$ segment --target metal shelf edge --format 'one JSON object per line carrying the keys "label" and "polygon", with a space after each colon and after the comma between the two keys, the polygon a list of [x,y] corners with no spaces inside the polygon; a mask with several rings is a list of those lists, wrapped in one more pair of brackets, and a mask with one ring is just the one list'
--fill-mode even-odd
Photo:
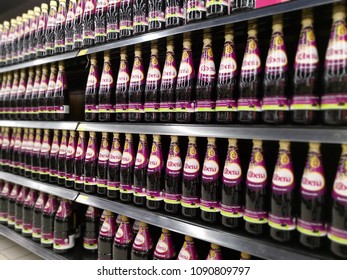
{"label": "metal shelf edge", "polygon": [[8,173],[0,171],[0,178],[4,180],[9,181],[13,183],[21,185],[40,191],[50,194],[54,195],[71,200],[75,200],[77,197],[79,193],[76,191],[67,189],[63,187],[51,185],[46,183],[44,183],[30,179],[21,176]]}
{"label": "metal shelf edge", "polygon": [[78,121],[61,121],[63,122],[58,121],[54,122],[55,121],[6,121],[2,120],[1,122],[0,120],[0,126],[7,127],[11,127],[32,128],[50,129],[67,130],[76,130],[78,125]]}
{"label": "metal shelf edge", "polygon": [[240,251],[245,251],[255,256],[268,259],[287,259],[291,260],[298,259],[321,259],[315,255],[307,253],[307,254],[294,251],[277,244],[268,244],[264,241],[249,237],[243,236],[212,228],[210,228],[188,220],[179,219],[176,217],[166,215],[159,212],[153,212],[146,209],[105,199],[93,195],[81,194],[77,197],[76,202],[108,210],[120,214],[125,215],[131,218],[140,220],[150,224],[183,234],[191,236],[198,239],[217,244],[224,247]]}
{"label": "metal shelf edge", "polygon": [[47,260],[67,260],[64,257],[54,253],[54,252],[48,249],[41,247],[41,245],[17,233],[3,225],[0,225],[0,235],[2,234],[3,235],[7,238],[37,255]]}

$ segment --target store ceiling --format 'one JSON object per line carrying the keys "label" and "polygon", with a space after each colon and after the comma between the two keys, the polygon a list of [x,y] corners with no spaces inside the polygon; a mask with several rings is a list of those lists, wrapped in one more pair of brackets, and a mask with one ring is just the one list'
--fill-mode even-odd
{"label": "store ceiling", "polygon": [[19,16],[23,13],[28,12],[26,11],[35,7],[33,6],[40,6],[42,2],[43,3],[49,3],[49,0],[0,0],[0,23],[1,23],[5,20],[9,20],[14,17]]}

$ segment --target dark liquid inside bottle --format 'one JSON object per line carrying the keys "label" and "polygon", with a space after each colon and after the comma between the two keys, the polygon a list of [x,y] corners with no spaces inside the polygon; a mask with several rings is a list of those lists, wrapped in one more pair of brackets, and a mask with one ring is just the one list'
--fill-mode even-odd
{"label": "dark liquid inside bottle", "polygon": [[[220,195],[218,191],[219,185],[218,179],[214,181],[208,182],[202,182],[201,198],[202,200],[211,201],[219,201],[219,199]],[[201,216],[202,220],[203,220],[210,223],[215,223],[217,222],[219,217],[219,213],[213,212],[209,212],[201,210]]]}
{"label": "dark liquid inside bottle", "polygon": [[[128,94],[129,98],[129,104],[134,103],[143,104],[144,100],[144,92],[145,86],[146,85],[142,84],[137,88],[138,89],[130,87]],[[128,113],[128,120],[131,122],[141,122],[143,118],[143,114],[142,113],[132,112],[130,113]]]}
{"label": "dark liquid inside bottle", "polygon": [[49,182],[52,183],[57,183],[58,179],[58,177],[56,175],[54,176],[51,175],[52,171],[55,173],[59,172],[58,171],[58,159],[59,161],[58,153],[54,154],[50,154],[49,161],[49,171],[50,169]]}
{"label": "dark liquid inside bottle", "polygon": [[[97,178],[106,181],[107,179],[108,162],[106,161],[107,162],[98,163],[97,170]],[[98,194],[101,195],[106,196],[107,194],[107,188],[105,186],[101,187],[98,186],[97,191]]]}
{"label": "dark liquid inside bottle", "polygon": [[[152,102],[157,105],[154,105],[159,107],[159,96],[160,98],[159,86],[157,89],[151,88],[147,84],[147,88],[145,92],[145,102]],[[145,116],[144,118],[146,122],[157,122],[159,117],[159,113],[153,112],[145,112]]]}
{"label": "dark liquid inside bottle", "polygon": [[165,20],[165,24],[166,28],[176,27],[179,26],[183,25],[184,21],[183,14],[183,0],[166,0],[165,3],[166,10],[165,15],[166,13]]}
{"label": "dark liquid inside bottle", "polygon": [[47,26],[45,34],[46,54],[47,56],[51,56],[51,55],[55,54],[55,50],[54,46],[55,40],[55,25],[54,27],[50,26]]}
{"label": "dark liquid inside bottle", "polygon": [[200,21],[205,19],[206,17],[206,11],[205,4],[205,0],[200,1],[194,0],[187,0],[187,23],[191,23]]}
{"label": "dark liquid inside bottle", "polygon": [[[89,240],[93,240],[97,241],[98,237],[99,226],[99,222],[97,218],[95,217],[86,217],[85,220],[85,229],[84,233],[83,238]],[[86,241],[84,244],[84,249],[87,249],[88,252],[95,253],[97,250],[97,248],[93,247],[98,244],[88,244],[92,247],[90,248],[86,247]]]}
{"label": "dark liquid inside bottle", "polygon": [[[24,231],[25,226],[24,225],[33,225],[33,211],[34,205],[24,205],[23,207],[23,229]],[[32,233],[26,233],[23,231],[22,234],[23,236],[30,237],[32,236]]]}
{"label": "dark liquid inside bottle", "polygon": [[[69,242],[71,242],[71,238],[75,233],[74,223],[73,218],[72,216],[66,216],[62,217],[55,217],[54,222],[54,239],[58,238],[60,239],[69,240]],[[68,252],[72,250],[74,248],[52,248],[55,253],[63,254]]]}
{"label": "dark liquid inside bottle", "polygon": [[[98,100],[98,98],[99,86],[88,86],[86,87],[85,98],[85,106],[89,106],[92,107],[97,108]],[[97,121],[98,119],[98,114],[93,112],[85,112],[85,121]]]}
{"label": "dark liquid inside bottle", "polygon": [[83,15],[82,17],[83,10],[82,3],[79,3],[80,6],[76,7],[76,13],[74,19],[74,49],[76,49],[77,50],[82,48],[83,44],[83,38],[82,40],[83,34]]}
{"label": "dark liquid inside bottle", "polygon": [[[60,108],[60,110],[66,110],[64,109],[67,104],[69,104],[69,96],[68,91],[65,84],[65,86],[60,87],[59,89],[55,89],[54,93],[53,102],[55,108]],[[60,113],[56,113],[52,114],[53,116],[53,120],[58,121],[63,121],[66,117],[67,113],[62,111]]]}
{"label": "dark liquid inside bottle", "polygon": [[131,260],[151,260],[153,259],[153,255],[152,250],[144,251],[140,251],[133,249],[132,248],[131,255]]}
{"label": "dark liquid inside bottle", "polygon": [[16,165],[13,168],[13,173],[15,174],[19,174],[19,170],[20,156],[20,148],[16,148],[15,150],[14,148],[13,154],[13,158],[12,162]]}
{"label": "dark liquid inside bottle", "polygon": [[[183,179],[182,190],[182,196],[189,198],[191,197],[196,198],[200,197],[200,185],[199,180],[200,179],[196,178],[191,180],[189,179]],[[189,218],[196,218],[201,215],[200,214],[200,208],[191,208],[183,206],[182,207],[182,215]]]}
{"label": "dark liquid inside bottle", "polygon": [[[84,166],[85,164],[84,171],[84,176],[90,178],[96,178],[97,172],[96,167],[97,163],[96,160],[91,160],[93,161],[85,161]],[[84,184],[84,191],[87,193],[96,193],[97,189],[97,187],[96,183],[94,184]]]}
{"label": "dark liquid inside bottle", "polygon": [[[120,181],[121,185],[125,185],[132,186],[133,182],[134,174],[134,166],[130,166],[130,167],[121,168],[120,171]],[[133,200],[133,194],[131,193],[124,193],[120,192],[120,200],[124,202],[132,202]]]}
{"label": "dark liquid inside bottle", "polygon": [[[217,17],[219,16],[223,16],[228,14],[228,6],[221,3],[212,3],[215,1],[207,0],[206,3],[207,18]],[[210,4],[209,6],[209,2],[213,2]]]}
{"label": "dark liquid inside bottle", "polygon": [[48,172],[46,173],[42,173],[42,171],[39,175],[39,180],[43,182],[47,182],[49,179],[49,175],[48,173],[49,169],[49,165],[50,157],[49,152],[40,155],[40,161],[39,159],[40,165],[40,170],[44,170]]}
{"label": "dark liquid inside bottle", "polygon": [[[0,192],[0,212],[3,218],[5,218],[5,219],[0,221],[0,224],[7,224],[7,222],[6,218],[8,217],[8,213],[10,205],[10,204],[9,200],[7,196]],[[15,199],[13,202],[15,206]]]}
{"label": "dark liquid inside bottle", "polygon": [[[259,75],[256,75],[252,77],[241,77],[240,82],[240,98],[257,98],[260,84],[260,79]],[[238,118],[239,122],[252,124],[257,123],[260,117],[261,112],[251,111],[239,111],[238,114]]]}
{"label": "dark liquid inside bottle", "polygon": [[57,180],[58,185],[65,186],[65,181],[66,183],[65,176],[65,170],[66,158],[66,154],[62,155],[59,155],[58,158],[58,167],[57,165],[58,175],[59,173]]}
{"label": "dark liquid inside bottle", "polygon": [[98,260],[111,260],[112,258],[112,253],[113,237],[111,237],[99,235],[98,244]]}
{"label": "dark liquid inside bottle", "polygon": [[107,7],[102,8],[101,6],[99,9],[98,4],[96,9],[95,16],[95,43],[97,44],[101,44],[106,42],[106,13],[107,13],[106,9]]}
{"label": "dark liquid inside bottle", "polygon": [[[70,159],[66,159],[65,164],[65,172],[66,174],[70,174],[70,177],[72,177],[74,173],[74,166],[75,162],[74,158],[68,158]],[[70,178],[65,180],[65,187],[69,188],[73,188],[74,186],[74,180]]]}
{"label": "dark liquid inside bottle", "polygon": [[[148,191],[155,191],[159,192],[162,191],[164,185],[164,181],[163,170],[159,170],[158,172],[152,173],[147,172],[147,182],[146,186]],[[163,201],[156,201],[147,199],[146,202],[146,207],[151,210],[159,210],[163,208]]]}
{"label": "dark liquid inside bottle", "polygon": [[109,4],[108,8],[107,9],[106,19],[107,33],[107,40],[108,42],[117,40],[119,37],[119,4],[113,3],[115,4]]}
{"label": "dark liquid inside bottle", "polygon": [[[87,48],[94,45],[95,41],[95,13],[94,9],[89,11],[86,11],[89,4],[88,1],[86,3],[85,10],[83,14],[83,20],[82,18],[83,24],[83,48]],[[93,5],[91,2],[90,4]]]}
{"label": "dark liquid inside bottle", "polygon": [[[146,182],[147,166],[146,167],[140,168],[139,169],[135,168],[134,173],[134,184],[132,184],[136,187],[144,187],[146,186]],[[144,196],[135,196],[134,194],[133,203],[136,205],[141,206],[145,206],[146,204],[146,197]]]}
{"label": "dark liquid inside bottle", "polygon": [[[115,95],[116,103],[117,104],[122,104],[126,107],[127,107],[128,101],[128,86],[124,85],[121,87],[117,86]],[[116,116],[116,121],[119,122],[124,122],[128,120],[128,114],[126,113],[118,113],[117,111]]]}
{"label": "dark liquid inside bottle", "polygon": [[122,244],[113,243],[113,260],[129,260],[131,259],[131,255],[132,247],[131,243],[122,245]]}
{"label": "dark liquid inside bottle", "polygon": [[[246,208],[247,209],[251,211],[264,211],[264,209],[267,209],[267,203],[266,192],[265,188],[258,191],[255,191],[249,188],[247,188],[246,193],[246,198],[245,202]],[[261,224],[251,223],[247,221],[245,221],[245,227],[246,231],[255,235],[261,235],[265,233],[267,229],[267,224]]]}
{"label": "dark liquid inside bottle", "polygon": [[[171,176],[167,173],[165,176],[165,193],[170,194],[181,194],[182,192],[181,187],[182,185],[181,180],[181,176]],[[165,202],[164,207],[165,211],[173,214],[177,214],[181,212],[181,205],[179,204],[173,204]]]}
{"label": "dark liquid inside bottle", "polygon": [[[173,104],[172,108],[169,109],[174,109],[175,95],[175,90],[174,88],[170,88],[170,89],[161,90],[160,94],[161,98],[160,102],[164,103],[165,102],[169,102]],[[160,122],[163,122],[170,123],[174,122],[174,113],[172,112],[161,112],[160,115]]]}
{"label": "dark liquid inside bottle", "polygon": [[[79,177],[83,176],[84,172],[84,158],[80,159],[76,159],[75,162],[74,168],[74,173],[76,177]],[[84,187],[84,183],[82,182],[77,182],[75,181],[74,185],[74,189],[78,191],[83,191]]]}
{"label": "dark liquid inside bottle", "polygon": [[149,31],[156,31],[165,28],[165,1],[157,0],[149,0],[148,2],[149,16]]}
{"label": "dark liquid inside bottle", "polygon": [[[177,87],[176,90],[176,101],[191,101],[192,96],[194,91],[193,88],[193,80],[189,80],[188,82],[187,80],[187,86],[185,87]],[[190,112],[176,112],[175,114],[175,118],[177,122],[182,123],[190,123],[192,122],[194,113]]]}
{"label": "dark liquid inside bottle", "polygon": [[133,35],[133,5],[132,1],[128,0],[121,0],[119,17],[120,27],[120,38],[125,38]]}
{"label": "dark liquid inside bottle", "polygon": [[[334,200],[332,208],[332,215],[331,226],[337,229],[344,230],[346,230],[347,226],[347,205],[342,203],[340,203],[336,200]],[[342,258],[346,259],[347,257],[347,245],[342,244],[332,241],[331,240],[330,247],[331,251],[336,255]]]}
{"label": "dark liquid inside bottle", "polygon": [[40,164],[39,159],[40,161],[39,152],[33,152],[31,158],[31,165],[33,170],[35,170],[35,172],[31,172],[31,178],[35,180],[38,180],[39,178],[39,173],[36,171],[39,170]]}
{"label": "dark liquid inside bottle", "polygon": [[[40,228],[41,230],[42,214],[42,209],[40,208],[34,208],[33,211],[33,221],[32,219],[33,228]],[[40,242],[40,237],[36,237],[32,236],[32,239],[37,242]]]}
{"label": "dark liquid inside bottle", "polygon": [[8,222],[9,220],[13,221],[11,223],[4,221],[3,224],[7,223],[7,226],[10,228],[14,228],[15,212],[16,202],[16,198],[8,198],[8,201],[4,196],[2,199],[3,202],[2,209],[0,209],[0,212],[3,213],[7,213]]}
{"label": "dark liquid inside bottle", "polygon": [[133,31],[134,35],[139,35],[148,32],[148,12],[147,1],[141,0],[135,0],[133,6],[133,17],[134,15]]}
{"label": "dark liquid inside bottle", "polygon": [[[100,85],[100,88],[98,96],[99,96],[99,107],[102,107],[103,105],[108,107],[107,110],[111,110],[109,107],[109,106],[113,107],[114,101],[114,89],[113,85],[112,87],[104,85]],[[107,113],[101,112],[97,115],[99,115],[99,121],[111,121],[113,120],[114,114],[112,113]]]}
{"label": "dark liquid inside bottle", "polygon": [[[230,206],[239,206],[243,205],[243,199],[244,195],[242,186],[243,185],[239,184],[233,186],[229,186],[223,183],[222,188],[222,198],[221,202],[223,205]],[[231,229],[236,229],[240,228],[243,224],[243,219],[241,218],[234,218],[223,216],[222,217],[222,224],[226,227],[230,228]]]}
{"label": "dark liquid inside bottle", "polygon": [[[107,176],[108,181],[113,182],[120,182],[120,165],[114,166],[116,165],[108,165]],[[120,193],[119,195],[119,190],[117,190],[107,189],[107,197],[113,199],[119,199]]]}
{"label": "dark liquid inside bottle", "polygon": [[61,23],[57,23],[55,30],[55,53],[57,54],[64,53],[65,51],[65,22],[59,22]]}
{"label": "dark liquid inside bottle", "polygon": [[74,50],[74,18],[71,19],[70,20],[68,16],[65,25],[65,50],[66,52],[70,52],[70,51]]}
{"label": "dark liquid inside bottle", "polygon": [[[208,101],[213,99],[213,97],[214,89],[213,84],[208,84],[204,86],[198,85],[197,84],[196,91],[196,98],[200,100],[206,100]],[[196,112],[195,115],[195,119],[197,123],[210,123],[212,122],[214,117],[214,113],[210,112]],[[201,82],[204,83],[206,82]]]}
{"label": "dark liquid inside bottle", "polygon": [[[232,78],[230,81],[226,81],[225,84],[218,83],[217,88],[217,100],[224,99],[232,99],[236,100],[237,88],[236,78]],[[216,118],[217,122],[222,123],[231,123],[235,121],[237,113],[232,111],[226,112],[225,112],[220,111],[216,112]]]}
{"label": "dark liquid inside bottle", "polygon": [[[45,29],[43,28],[38,28],[38,30],[36,34],[37,40],[37,57],[41,58],[42,57],[46,56],[45,45],[46,44]],[[24,40],[23,43],[24,44]],[[24,49],[24,45],[23,46]]]}
{"label": "dark liquid inside bottle", "polygon": [[255,8],[255,0],[235,0],[233,4],[233,8],[232,10],[236,12],[246,11]]}
{"label": "dark liquid inside bottle", "polygon": [[[15,206],[15,224],[16,222],[15,231],[18,232],[22,232],[23,214],[23,204],[25,203],[18,201],[16,201]],[[18,224],[21,227],[17,227]]]}
{"label": "dark liquid inside bottle", "polygon": [[[53,237],[54,229],[54,222],[55,212],[51,213],[49,213],[43,212],[42,217],[42,221],[41,234],[44,234],[49,235]],[[47,248],[52,247],[53,243],[49,243],[50,244],[44,243],[43,243],[41,239],[41,246],[45,247]],[[51,241],[53,242],[53,240]]]}

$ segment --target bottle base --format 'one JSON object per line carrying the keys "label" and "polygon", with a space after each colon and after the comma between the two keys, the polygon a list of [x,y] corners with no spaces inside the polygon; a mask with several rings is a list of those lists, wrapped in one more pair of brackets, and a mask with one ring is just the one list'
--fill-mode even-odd
{"label": "bottle base", "polygon": [[347,259],[347,245],[338,244],[338,243],[331,241],[331,245],[330,246],[331,252],[337,256],[338,256],[342,258]]}
{"label": "bottle base", "polygon": [[242,227],[244,224],[244,222],[242,218],[231,218],[223,216],[222,217],[222,225],[230,229],[237,229],[242,228]]}
{"label": "bottle base", "polygon": [[204,221],[212,224],[217,223],[219,216],[218,218],[219,213],[213,212],[211,212],[201,211],[201,219]]}
{"label": "bottle base", "polygon": [[102,196],[106,196],[107,194],[107,188],[105,187],[99,187],[98,185],[97,190],[97,194]]}
{"label": "bottle base", "polygon": [[119,198],[119,190],[107,190],[107,196],[109,199],[118,200]]}
{"label": "bottle base", "polygon": [[323,118],[325,123],[329,125],[346,125],[347,123],[347,110],[325,110],[327,111],[323,111]]}
{"label": "bottle base", "polygon": [[98,253],[98,260],[112,260],[112,255],[110,254],[103,254],[99,252]]}
{"label": "bottle base", "polygon": [[299,239],[301,244],[306,247],[313,250],[321,248],[323,240],[323,237],[316,237],[307,235],[300,233],[300,237]]}
{"label": "bottle base", "polygon": [[180,213],[181,211],[181,205],[179,204],[174,204],[164,203],[164,209],[167,213],[176,214]]}
{"label": "bottle base", "polygon": [[293,232],[292,231],[278,230],[280,229],[271,228],[270,226],[270,234],[271,238],[272,238],[277,241],[283,243],[290,242],[292,239]]}
{"label": "bottle base", "polygon": [[84,189],[84,184],[82,183],[75,183],[74,185],[74,189],[77,191],[83,191]]}
{"label": "bottle base", "polygon": [[262,235],[266,232],[267,228],[267,224],[259,224],[251,223],[246,221],[245,224],[245,229],[247,232],[257,236]]}
{"label": "bottle base", "polygon": [[64,186],[65,184],[65,179],[60,178],[59,177],[57,181],[58,185]]}
{"label": "bottle base", "polygon": [[58,179],[56,176],[49,176],[49,183],[57,183]]}
{"label": "bottle base", "polygon": [[49,176],[47,175],[40,175],[39,178],[40,181],[43,182],[47,182],[49,178]]}
{"label": "bottle base", "polygon": [[147,198],[143,197],[134,196],[133,199],[133,203],[138,206],[145,207],[146,205],[146,199]]}
{"label": "bottle base", "polygon": [[71,189],[74,187],[74,181],[70,181],[66,180],[65,183],[65,187]]}
{"label": "bottle base", "polygon": [[96,193],[97,187],[96,185],[84,185],[84,192],[89,193]]}
{"label": "bottle base", "polygon": [[127,203],[131,203],[133,200],[133,194],[125,193],[120,193],[120,200],[123,202]]}
{"label": "bottle base", "polygon": [[147,209],[154,211],[158,211],[162,209],[162,202],[160,201],[156,201],[148,200],[147,199],[146,204]]}
{"label": "bottle base", "polygon": [[200,215],[200,209],[198,208],[192,208],[182,207],[182,209],[181,214],[185,217],[189,218],[194,219],[198,218]]}

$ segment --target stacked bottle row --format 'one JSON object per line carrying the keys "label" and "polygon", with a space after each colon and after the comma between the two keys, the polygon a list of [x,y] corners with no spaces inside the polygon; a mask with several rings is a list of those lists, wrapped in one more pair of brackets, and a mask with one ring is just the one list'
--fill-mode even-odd
{"label": "stacked bottle row", "polygon": [[0,95],[0,119],[11,120],[64,120],[69,112],[69,98],[67,80],[63,61],[59,62],[58,68],[54,62],[50,65],[37,66],[28,70],[24,69],[6,73],[0,77],[1,82]]}
{"label": "stacked bottle row", "polygon": [[[164,155],[159,134],[154,136],[150,151],[146,135],[140,135],[136,155],[133,135],[126,134],[123,146],[119,133],[114,133],[112,143],[108,133],[103,133],[100,146],[98,136],[95,132],[90,132],[87,145],[86,132],[79,132],[78,141],[76,132],[54,131],[53,141],[49,130],[44,130],[44,137],[41,130],[28,129],[15,129],[10,138],[9,129],[4,128],[2,132],[2,143],[0,157],[1,169],[43,181],[47,181],[88,193],[95,193],[114,199],[155,210],[162,210],[174,214],[181,214],[189,218],[200,218],[207,223],[221,223],[229,229],[245,228],[249,232],[256,235],[265,234],[270,228],[270,236],[279,242],[288,242],[295,239],[298,231],[300,242],[305,246],[313,249],[320,248],[326,241],[326,235],[330,239],[333,252],[340,256],[346,257],[346,206],[347,146],[343,145],[342,155],[332,190],[332,199],[328,199],[327,188],[320,151],[320,144],[310,142],[306,165],[303,172],[299,191],[296,185],[290,151],[290,143],[285,141],[280,142],[277,162],[270,182],[261,141],[254,139],[252,152],[247,170],[242,171],[236,139],[230,139],[223,170],[219,162],[216,139],[208,138],[204,161],[200,161],[196,138],[189,137],[185,160],[181,157],[180,145],[184,139],[179,140],[177,136],[172,136],[168,153]],[[300,209],[296,210],[294,205],[300,205]],[[327,217],[331,211],[331,220]],[[300,193],[298,198],[294,193]]]}
{"label": "stacked bottle row", "polygon": [[168,0],[164,1],[150,0],[123,0],[119,1],[111,0],[69,0],[67,5],[67,0],[58,1],[50,1],[50,7],[46,4],[34,8],[10,21],[5,21],[0,27],[0,66],[9,65],[28,60],[82,48],[136,35],[182,25],[188,23],[202,20],[209,17],[225,15],[231,12],[231,7],[234,3],[234,10],[242,10],[246,8],[254,8],[254,2],[247,4],[242,1],[215,1],[209,0],[197,1],[189,0],[185,1],[181,0],[177,1]]}
{"label": "stacked bottle row", "polygon": [[[220,123],[257,123],[261,121],[271,124],[281,124],[291,122],[302,124],[313,124],[319,121],[320,111],[325,124],[347,124],[345,71],[347,66],[347,36],[345,20],[345,5],[334,5],[334,21],[325,60],[324,91],[320,97],[317,86],[318,78],[318,54],[314,32],[312,11],[306,9],[303,14],[302,28],[294,64],[294,77],[290,81],[288,62],[282,28],[282,19],[275,15],[273,22],[273,31],[264,71],[261,63],[256,24],[249,22],[248,39],[242,65],[239,70],[237,63],[232,27],[227,26],[225,32],[225,43],[218,72],[215,64],[212,45],[212,37],[209,30],[205,30],[201,58],[197,74],[195,73],[190,34],[184,34],[182,58],[179,67],[176,67],[173,39],[168,37],[165,63],[163,69],[159,65],[158,49],[156,41],[152,42],[150,62],[146,76],[140,45],[135,46],[134,62],[131,73],[126,50],[121,49],[119,72],[115,83],[110,62],[110,52],[105,52],[103,71],[100,79],[96,59],[92,56],[85,96],[85,121],[110,121],[149,122],[210,123],[216,121]],[[293,94],[287,92],[291,82],[293,86]]]}

